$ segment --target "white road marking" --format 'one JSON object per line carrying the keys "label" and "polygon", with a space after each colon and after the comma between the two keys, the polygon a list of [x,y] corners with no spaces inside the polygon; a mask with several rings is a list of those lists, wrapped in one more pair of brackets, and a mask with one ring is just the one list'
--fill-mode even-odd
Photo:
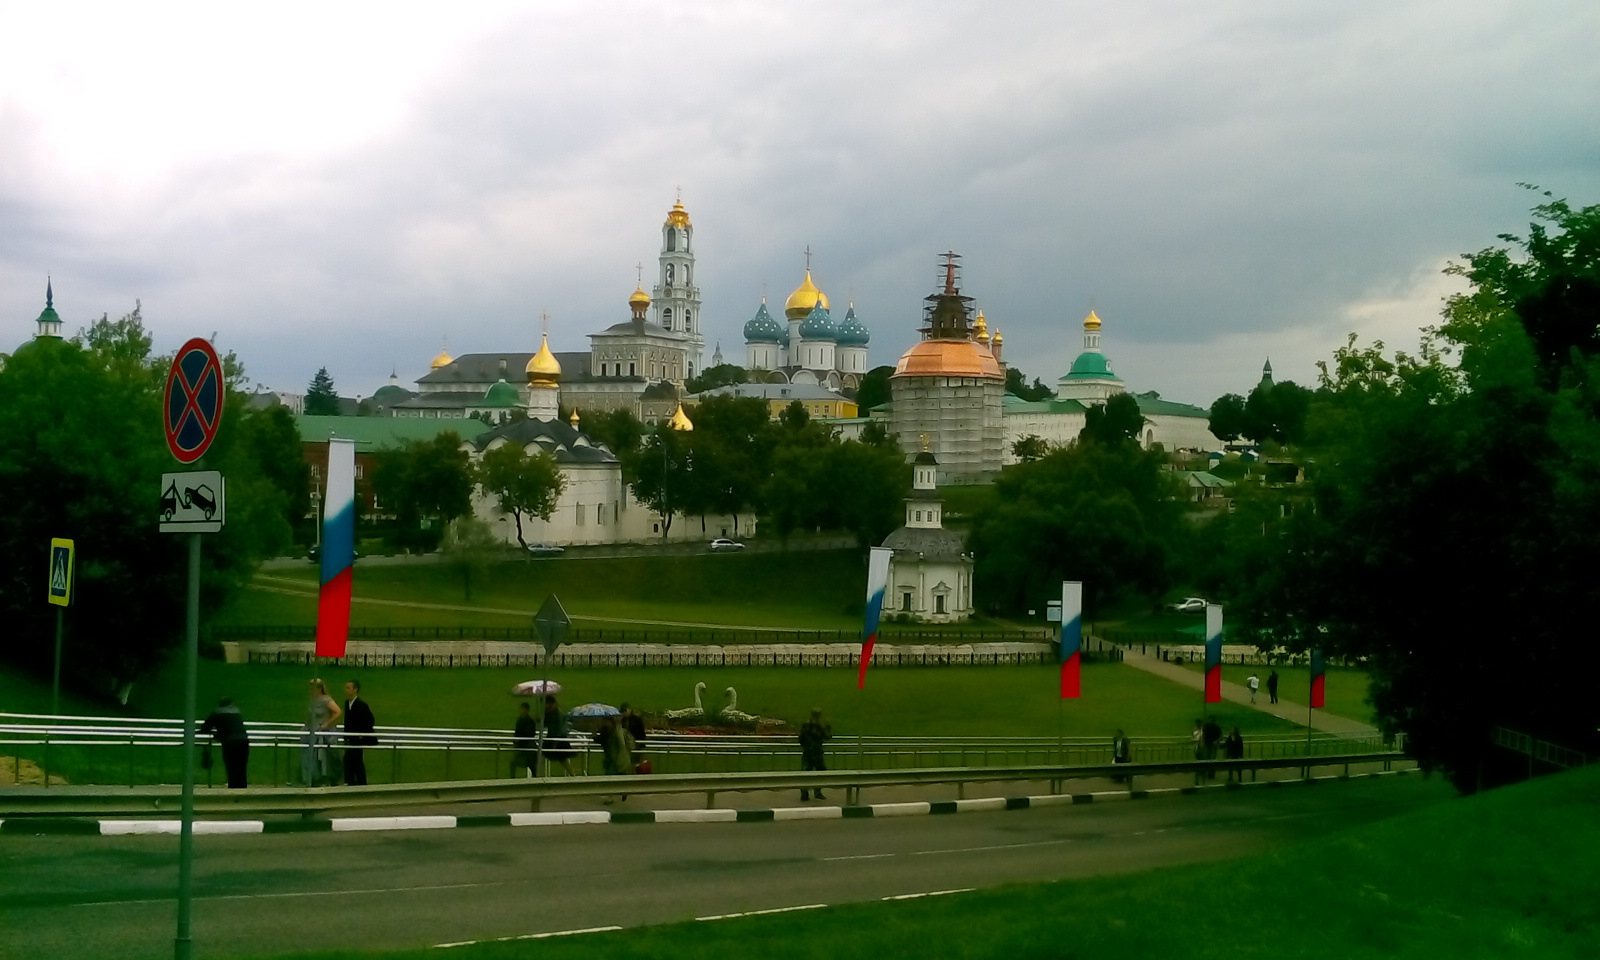
{"label": "white road marking", "polygon": [[828,904],[809,904],[803,905],[720,915],[705,916],[694,918],[698,921],[711,921],[744,917],[768,915],[789,912],[825,908]]}
{"label": "white road marking", "polygon": [[878,854],[843,856],[822,858],[822,862],[831,862],[891,858],[897,856],[897,854],[891,853],[882,853]]}
{"label": "white road marking", "polygon": [[488,940],[471,940],[436,944],[431,948],[440,949],[474,945],[490,942],[506,942],[522,940],[538,939],[603,932],[619,931],[624,928],[613,925],[607,926],[528,934],[496,938]]}
{"label": "white road marking", "polygon": [[932,855],[977,852],[1017,849],[1068,844],[1072,840],[1056,840],[962,848],[913,851],[908,855]]}
{"label": "white road marking", "polygon": [[972,892],[977,888],[961,888],[955,889],[889,896],[880,898],[885,901],[894,901],[905,900],[962,893],[968,892]]}

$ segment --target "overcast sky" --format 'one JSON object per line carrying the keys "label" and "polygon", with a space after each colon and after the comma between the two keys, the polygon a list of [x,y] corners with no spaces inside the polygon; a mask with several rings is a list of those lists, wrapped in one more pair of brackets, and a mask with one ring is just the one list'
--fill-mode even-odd
{"label": "overcast sky", "polygon": [[1582,205],[1600,201],[1600,4],[1480,2],[941,3],[929,2],[198,4],[0,2],[0,352],[32,335],[49,273],[68,332],[140,302],[159,351],[200,334],[239,354],[253,382],[298,393],[324,364],[343,395],[370,395],[394,369],[409,387],[447,339],[451,354],[537,349],[543,312],[556,350],[587,350],[587,335],[626,318],[640,260],[650,287],[664,218],[679,190],[693,221],[706,344],[743,363],[742,327],[766,293],[776,307],[802,279],[809,244],[815,279],[841,310],[850,299],[871,331],[870,364],[892,364],[913,342],[942,250],[964,255],[964,286],[1004,335],[1008,362],[1052,384],[1081,348],[1081,319],[1092,306],[1104,320],[1103,347],[1129,388],[1206,406],[1222,392],[1247,392],[1269,355],[1279,378],[1314,383],[1315,365],[1352,331],[1409,350],[1455,282],[1438,274],[1448,260],[1526,229],[1530,181]]}

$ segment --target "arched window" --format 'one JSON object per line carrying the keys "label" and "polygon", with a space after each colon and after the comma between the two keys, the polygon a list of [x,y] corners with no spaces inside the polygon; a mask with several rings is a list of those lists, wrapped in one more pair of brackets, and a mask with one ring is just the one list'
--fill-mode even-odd
{"label": "arched window", "polygon": [[662,314],[663,326],[669,330],[672,329],[672,308],[665,308]]}
{"label": "arched window", "polygon": [[686,310],[684,314],[685,332],[693,333],[692,322],[692,311]]}
{"label": "arched window", "polygon": [[665,279],[666,285],[670,287],[674,281],[674,265],[669,263],[666,267]]}
{"label": "arched window", "polygon": [[666,233],[666,243],[665,247],[666,251],[674,251],[676,247],[677,230],[669,227]]}

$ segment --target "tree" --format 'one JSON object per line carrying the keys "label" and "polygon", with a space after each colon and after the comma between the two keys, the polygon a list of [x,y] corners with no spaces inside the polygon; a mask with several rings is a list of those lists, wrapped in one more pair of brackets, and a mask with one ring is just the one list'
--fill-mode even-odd
{"label": "tree", "polygon": [[1208,428],[1213,435],[1226,442],[1232,442],[1247,435],[1246,400],[1241,395],[1229,393],[1215,400],[1210,409]]}
{"label": "tree", "polygon": [[633,469],[636,454],[640,449],[645,432],[644,424],[629,409],[620,408],[613,410],[585,415],[581,421],[582,429],[592,438],[601,442],[622,461],[624,480],[631,481],[635,475]]}
{"label": "tree", "polygon": [[448,523],[471,512],[471,494],[474,484],[468,456],[461,448],[461,440],[452,430],[430,440],[408,441],[399,449],[384,454],[373,479],[374,491],[396,518],[393,542],[404,549],[427,550],[436,548]]}
{"label": "tree", "polygon": [[1021,462],[1031,462],[1044,458],[1050,451],[1050,444],[1038,435],[1029,435],[1021,437],[1012,444],[1012,453]]}
{"label": "tree", "polygon": [[338,415],[340,411],[339,399],[332,380],[326,367],[320,367],[310,383],[304,402],[304,411],[306,415],[317,416],[329,416]]}
{"label": "tree", "polygon": [[1312,392],[1290,380],[1256,386],[1250,394],[1245,406],[1243,433],[1256,441],[1271,441],[1286,445],[1296,445],[1303,439],[1306,419],[1312,396]]}
{"label": "tree", "polygon": [[875,419],[863,425],[860,437],[860,442],[872,446],[887,446],[892,445],[898,452],[899,446],[897,439],[889,432],[886,421],[879,419]]}
{"label": "tree", "polygon": [[707,368],[698,376],[689,378],[685,384],[686,392],[693,394],[723,386],[748,382],[749,376],[745,368],[737,365],[724,363]]}
{"label": "tree", "polygon": [[1026,382],[1025,375],[1017,367],[1008,367],[1006,371],[1005,391],[1021,399],[1034,402],[1052,399],[1056,394],[1036,377],[1030,387]]}
{"label": "tree", "polygon": [[[161,390],[169,360],[150,356],[151,338],[137,309],[117,320],[102,318],[72,340],[36,339],[19,348],[0,372],[0,495],[6,504],[0,523],[0,658],[28,667],[47,668],[52,652],[53,618],[39,598],[50,538],[65,537],[76,541],[77,565],[73,607],[67,612],[63,667],[67,680],[107,691],[160,665],[183,635],[187,548],[184,537],[158,533],[155,506],[162,472],[179,472],[162,438]],[[228,525],[204,539],[200,600],[203,614],[216,610],[249,575],[264,548],[258,538],[264,484],[229,466],[229,448],[237,444],[243,405],[228,398],[216,441],[197,469],[223,469],[229,478]]]}
{"label": "tree", "polygon": [[968,543],[976,556],[974,593],[998,610],[1016,612],[1039,606],[1042,598],[1057,594],[1061,580],[1084,581],[1086,607],[1099,610],[1120,599],[1157,597],[1171,585],[1171,558],[1183,535],[1181,492],[1159,453],[1141,450],[1125,441],[1111,444],[1078,443],[1033,462],[1009,467],[996,482],[994,499],[976,516]]}
{"label": "tree", "polygon": [[692,471],[694,467],[690,453],[688,434],[674,430],[663,420],[638,453],[632,487],[635,498],[660,516],[661,536],[665,539],[669,533],[675,511],[680,513],[691,498]]}
{"label": "tree", "polygon": [[514,517],[518,544],[526,548],[522,522],[524,515],[549,520],[566,485],[566,480],[553,456],[543,451],[531,456],[518,444],[506,443],[484,452],[475,471],[476,482],[486,495],[495,499],[498,509]]}
{"label": "tree", "polygon": [[[1464,791],[1520,775],[1526,764],[1491,746],[1497,726],[1592,750],[1600,712],[1585,671],[1591,613],[1600,602],[1600,585],[1591,574],[1600,562],[1600,439],[1591,316],[1554,316],[1572,307],[1585,278],[1600,275],[1600,206],[1575,210],[1559,200],[1536,207],[1529,238],[1503,237],[1518,248],[1481,250],[1450,269],[1474,286],[1447,302],[1441,327],[1428,331],[1416,357],[1348,343],[1326,364],[1307,418],[1308,502],[1243,549],[1232,582],[1240,631],[1266,648],[1311,649],[1366,659],[1372,675],[1371,700],[1381,728],[1406,735],[1407,750],[1428,769],[1441,769]],[[1459,353],[1459,366],[1445,362],[1446,352]]]}
{"label": "tree", "polygon": [[862,379],[856,391],[855,399],[860,412],[864,417],[871,408],[890,402],[892,398],[890,380],[894,372],[894,366],[878,366],[867,372]]}
{"label": "tree", "polygon": [[1101,403],[1090,406],[1085,412],[1085,425],[1078,437],[1080,443],[1094,443],[1106,446],[1113,446],[1125,443],[1137,443],[1139,434],[1144,424],[1144,418],[1134,397],[1126,393],[1116,393]]}
{"label": "tree", "polygon": [[440,553],[463,577],[463,601],[472,600],[472,586],[474,577],[482,581],[505,548],[486,522],[472,515],[465,515],[452,521],[446,528],[440,544]]}

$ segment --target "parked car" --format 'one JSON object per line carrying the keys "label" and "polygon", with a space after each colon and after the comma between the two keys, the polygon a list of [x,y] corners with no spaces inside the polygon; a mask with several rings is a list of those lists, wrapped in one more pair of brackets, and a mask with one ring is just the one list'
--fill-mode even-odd
{"label": "parked car", "polygon": [[711,541],[709,545],[710,550],[714,552],[732,551],[736,551],[744,549],[744,543],[725,538],[719,538]]}
{"label": "parked car", "polygon": [[1207,606],[1207,602],[1204,598],[1196,597],[1188,597],[1170,605],[1173,611],[1186,613],[1203,612]]}
{"label": "parked car", "polygon": [[562,546],[547,542],[530,542],[526,544],[526,549],[529,555],[534,556],[550,556],[563,554],[564,550]]}

